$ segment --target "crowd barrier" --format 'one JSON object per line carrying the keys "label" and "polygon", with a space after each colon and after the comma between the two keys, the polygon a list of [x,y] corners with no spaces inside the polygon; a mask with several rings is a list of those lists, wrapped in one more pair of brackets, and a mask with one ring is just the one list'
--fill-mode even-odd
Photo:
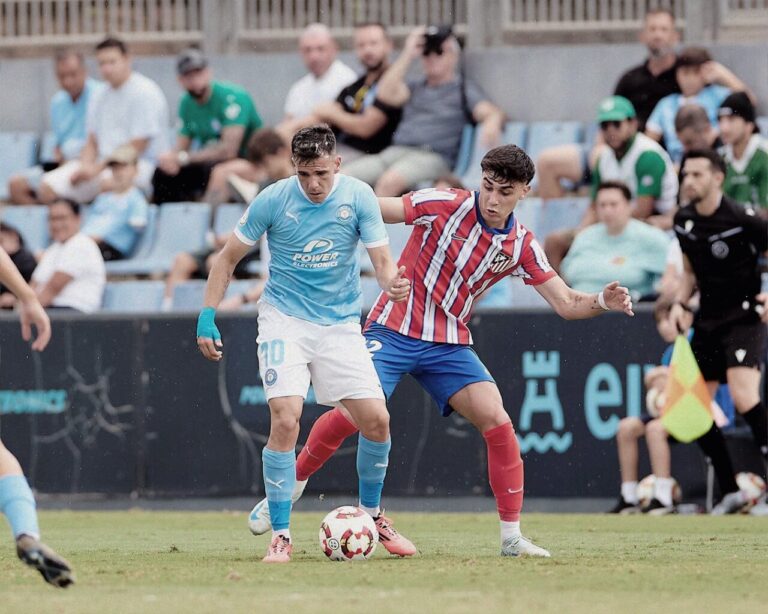
{"label": "crowd barrier", "polygon": [[[5,444],[17,454],[36,490],[48,493],[94,493],[156,497],[261,494],[261,450],[268,436],[269,416],[258,371],[254,315],[218,316],[224,340],[224,360],[216,365],[200,357],[195,342],[195,318],[190,316],[113,316],[77,317],[55,319],[51,346],[43,354],[32,354],[20,338],[17,321],[0,318],[0,433]],[[619,478],[614,437],[620,417],[639,414],[644,403],[643,372],[657,361],[665,346],[655,332],[650,312],[645,311],[632,318],[611,314],[592,320],[567,322],[548,312],[496,312],[474,316],[475,347],[497,381],[520,440],[526,466],[526,496],[612,497],[618,490]],[[389,401],[393,445],[386,485],[387,495],[448,496],[488,493],[485,445],[481,436],[459,415],[442,418],[429,397],[408,377]],[[354,437],[310,482],[310,492],[355,493],[356,489]],[[689,496],[704,494],[705,464],[696,446],[673,446],[673,472]],[[309,398],[302,418],[300,442],[304,441],[312,422],[325,410]],[[644,455],[642,472],[649,468]]]}

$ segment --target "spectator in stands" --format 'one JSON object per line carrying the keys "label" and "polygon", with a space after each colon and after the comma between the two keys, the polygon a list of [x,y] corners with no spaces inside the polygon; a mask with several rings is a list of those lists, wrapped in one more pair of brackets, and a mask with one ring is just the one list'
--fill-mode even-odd
{"label": "spectator in stands", "polygon": [[679,109],[675,117],[675,132],[682,146],[683,154],[680,165],[682,167],[686,152],[699,149],[718,149],[722,144],[718,130],[710,122],[706,110],[698,104],[691,103],[683,106]]}
{"label": "spectator in stands", "polygon": [[293,84],[289,90],[284,107],[284,121],[299,119],[309,115],[321,103],[334,101],[342,89],[356,80],[357,76],[353,70],[337,58],[338,47],[327,26],[317,23],[306,26],[299,40],[299,50],[306,68],[310,72]]}
{"label": "spectator in stands", "polygon": [[275,181],[292,175],[294,171],[289,146],[276,130],[269,128],[262,128],[253,134],[248,145],[245,159],[238,159],[216,165],[212,172],[211,185],[225,185],[224,191],[208,189],[205,201],[215,205],[232,198],[246,204],[251,202],[260,189]]}
{"label": "spectator in stands", "polygon": [[755,108],[746,93],[738,92],[728,96],[717,111],[721,137],[725,145],[722,152],[727,165],[727,171],[723,187],[724,194],[737,202],[754,206],[764,215],[768,215],[768,145],[756,128]]}
{"label": "spectator in stands", "polygon": [[154,172],[157,155],[165,150],[169,123],[167,102],[158,85],[150,79],[132,70],[132,60],[126,45],[119,39],[107,38],[96,46],[96,55],[101,75],[109,86],[96,95],[88,109],[86,122],[87,140],[78,160],[70,161],[43,176],[38,196],[41,202],[50,203],[61,197],[89,203],[101,192],[111,189],[112,179],[111,172],[106,166],[106,158],[121,145],[131,144],[140,156],[136,185],[147,194],[151,188],[151,179]]}
{"label": "spectator in stands", "polygon": [[605,181],[598,186],[595,198],[595,211],[598,222],[588,227],[576,236],[570,249],[561,266],[561,274],[571,287],[582,292],[596,292],[615,279],[620,279],[629,290],[634,301],[656,297],[655,287],[665,269],[667,251],[670,239],[665,232],[641,221],[632,218],[632,195],[627,185],[618,181]]}
{"label": "spectator in stands", "polygon": [[647,121],[645,133],[657,141],[662,141],[674,162],[679,163],[683,152],[682,146],[675,133],[674,119],[679,109],[687,103],[694,102],[705,109],[712,124],[717,126],[717,110],[724,99],[733,91],[747,91],[744,83],[722,64],[714,61],[706,49],[695,47],[689,47],[682,50],[678,57],[676,68],[676,78],[680,87],[680,93],[670,94],[659,101]]}
{"label": "spectator in stands", "polygon": [[[392,145],[378,154],[361,158],[345,167],[345,173],[363,180],[372,185],[379,196],[399,195],[422,182],[431,182],[452,170],[458,156],[463,127],[468,121],[479,123],[478,137],[484,145],[489,148],[498,143],[505,118],[503,111],[491,102],[478,86],[457,72],[461,52],[458,40],[451,34],[426,47],[426,28],[420,27],[411,32],[407,38],[402,53],[380,79],[376,98],[388,106],[404,108],[402,118],[393,136]],[[424,77],[407,79],[408,70],[415,59],[421,57]]]}
{"label": "spectator in stands", "polygon": [[[668,9],[650,9],[645,16],[644,25],[639,37],[648,50],[648,57],[644,63],[629,70],[621,76],[615,88],[614,94],[627,98],[636,110],[639,131],[643,132],[647,120],[658,101],[667,95],[680,92],[675,73],[676,56],[675,51],[679,38],[674,16]],[[577,186],[591,182],[590,171],[604,143],[599,133],[595,144],[591,147],[578,144],[561,145],[543,150],[536,163],[538,179],[538,195],[544,199],[564,197],[563,180]]]}
{"label": "spectator in stands", "polygon": [[137,171],[138,158],[135,150],[129,145],[124,145],[115,150],[107,159],[107,167],[112,171],[113,187],[111,191],[102,193],[96,197],[87,220],[82,229],[82,233],[94,240],[97,244],[105,261],[120,260],[130,255],[138,239],[148,222],[148,206],[145,196],[134,184]]}
{"label": "spectator in stands", "polygon": [[[669,230],[676,207],[678,180],[672,161],[660,145],[639,131],[634,107],[627,99],[619,96],[610,96],[600,103],[597,117],[606,145],[601,151],[592,172],[592,196],[594,201],[599,184],[605,181],[620,181],[628,185],[633,203],[632,216]],[[553,267],[558,269],[576,234],[596,221],[594,207],[589,207],[578,228],[551,233],[545,240],[545,250]]]}
{"label": "spectator in stands", "polygon": [[[153,200],[158,203],[197,200],[203,195],[208,185],[212,168],[217,164],[245,155],[246,147],[252,133],[263,124],[249,93],[240,86],[226,82],[214,80],[207,59],[199,49],[191,48],[184,51],[177,59],[178,80],[185,92],[180,101],[178,113],[181,124],[175,147],[159,156],[157,169],[153,178]],[[198,145],[200,149],[192,150],[192,145]],[[224,185],[210,189],[226,189]]]}
{"label": "spectator in stands", "polygon": [[390,145],[393,134],[400,119],[401,109],[384,104],[376,96],[379,79],[388,67],[393,45],[385,26],[379,23],[361,23],[354,28],[354,49],[358,60],[365,69],[364,73],[353,83],[341,90],[336,100],[322,103],[314,108],[311,114],[303,118],[284,123],[277,129],[288,141],[298,129],[323,122],[328,123],[337,134],[337,150],[345,165],[365,154],[378,153]]}
{"label": "spectator in stands", "polygon": [[67,161],[78,159],[86,140],[86,111],[90,102],[103,87],[102,83],[88,77],[83,54],[68,50],[57,53],[55,57],[55,74],[61,89],[55,93],[50,102],[49,113],[50,128],[54,136],[53,158],[49,160],[42,160],[43,164],[31,168],[11,178],[9,182],[9,201],[16,204],[33,204],[39,202],[37,191],[44,171],[48,171]]}
{"label": "spectator in stands", "polygon": [[80,205],[72,200],[58,199],[49,206],[49,230],[53,242],[45,251],[32,277],[32,286],[44,308],[51,309],[72,310],[88,313],[96,311],[101,307],[106,277],[104,262],[97,244],[89,237],[80,232]]}
{"label": "spectator in stands", "polygon": [[[19,271],[26,282],[29,282],[31,278],[37,263],[33,254],[25,247],[23,238],[17,229],[7,224],[0,222],[0,246],[8,255],[15,266]],[[16,297],[0,282],[0,309],[12,309],[16,304]]]}

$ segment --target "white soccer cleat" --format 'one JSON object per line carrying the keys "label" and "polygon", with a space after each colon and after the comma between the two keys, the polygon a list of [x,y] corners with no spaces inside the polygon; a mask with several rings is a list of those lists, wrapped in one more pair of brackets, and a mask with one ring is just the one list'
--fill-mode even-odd
{"label": "white soccer cleat", "polygon": [[528,539],[521,535],[509,538],[503,541],[501,549],[501,556],[510,556],[514,557],[521,556],[531,556],[551,558],[549,551],[534,544]]}
{"label": "white soccer cleat", "polygon": [[[255,505],[250,514],[248,520],[248,526],[253,535],[261,535],[272,530],[271,520],[268,503],[265,497]],[[297,502],[302,495],[307,484],[308,480],[296,481],[294,489],[291,498],[292,504]]]}

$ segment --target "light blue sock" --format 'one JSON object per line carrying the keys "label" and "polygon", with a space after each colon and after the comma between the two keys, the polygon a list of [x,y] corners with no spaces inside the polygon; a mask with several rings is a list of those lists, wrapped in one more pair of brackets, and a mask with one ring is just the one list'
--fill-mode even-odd
{"label": "light blue sock", "polygon": [[15,539],[24,533],[39,540],[39,530],[34,497],[26,479],[23,475],[11,475],[0,478],[0,509],[5,515],[11,527]]}
{"label": "light blue sock", "polygon": [[359,488],[360,504],[366,508],[377,509],[380,504],[381,496],[388,463],[388,457],[391,446],[391,439],[384,442],[375,442],[367,439],[360,434],[357,453],[357,469],[359,480]]}
{"label": "light blue sock", "polygon": [[282,452],[270,450],[265,447],[262,454],[263,472],[266,493],[273,531],[287,530],[289,528],[291,508],[291,498],[295,484],[295,469],[296,459],[294,451]]}

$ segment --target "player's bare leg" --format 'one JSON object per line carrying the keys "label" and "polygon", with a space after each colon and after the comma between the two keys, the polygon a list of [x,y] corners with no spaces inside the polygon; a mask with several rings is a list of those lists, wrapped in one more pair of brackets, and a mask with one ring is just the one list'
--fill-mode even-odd
{"label": "player's bare leg", "polygon": [[63,589],[73,583],[75,579],[69,563],[44,544],[39,541],[39,531],[34,499],[18,461],[0,442],[0,508],[10,523],[16,543],[17,555],[21,561],[39,571],[46,582]]}
{"label": "player's bare leg", "polygon": [[299,422],[302,412],[303,398],[299,396],[289,396],[269,399],[269,405],[271,418],[270,435],[262,454],[265,489],[272,520],[272,539],[263,563],[286,563],[290,561],[292,550],[290,531],[291,496],[295,481],[295,447],[299,432]]}
{"label": "player's bare leg", "polygon": [[610,513],[628,514],[640,512],[636,490],[638,482],[638,440],[645,434],[645,427],[642,421],[636,417],[626,417],[619,422],[616,437],[621,479],[621,493],[617,503]]}
{"label": "player's bare leg", "polygon": [[486,441],[490,484],[495,497],[500,519],[501,541],[501,556],[518,556],[522,555],[547,557],[551,554],[521,535],[520,528],[520,520],[524,491],[524,480],[523,463],[518,442],[509,417],[503,406],[501,396],[495,383],[487,381],[471,383],[452,396],[449,401],[452,408],[472,423],[481,433]]}
{"label": "player's bare leg", "polygon": [[411,556],[417,553],[415,546],[395,529],[391,519],[385,516],[380,506],[381,493],[388,464],[388,458],[391,445],[389,426],[389,415],[384,401],[377,399],[347,399],[341,402],[348,411],[352,420],[357,424],[360,430],[357,454],[357,468],[359,479],[360,507],[373,517],[379,534],[379,541],[389,553],[399,556]]}
{"label": "player's bare leg", "polygon": [[654,495],[648,506],[644,508],[642,512],[654,515],[663,515],[676,512],[673,496],[674,481],[671,474],[671,453],[668,441],[668,434],[660,419],[654,419],[646,425],[646,438],[652,470],[654,477]]}

